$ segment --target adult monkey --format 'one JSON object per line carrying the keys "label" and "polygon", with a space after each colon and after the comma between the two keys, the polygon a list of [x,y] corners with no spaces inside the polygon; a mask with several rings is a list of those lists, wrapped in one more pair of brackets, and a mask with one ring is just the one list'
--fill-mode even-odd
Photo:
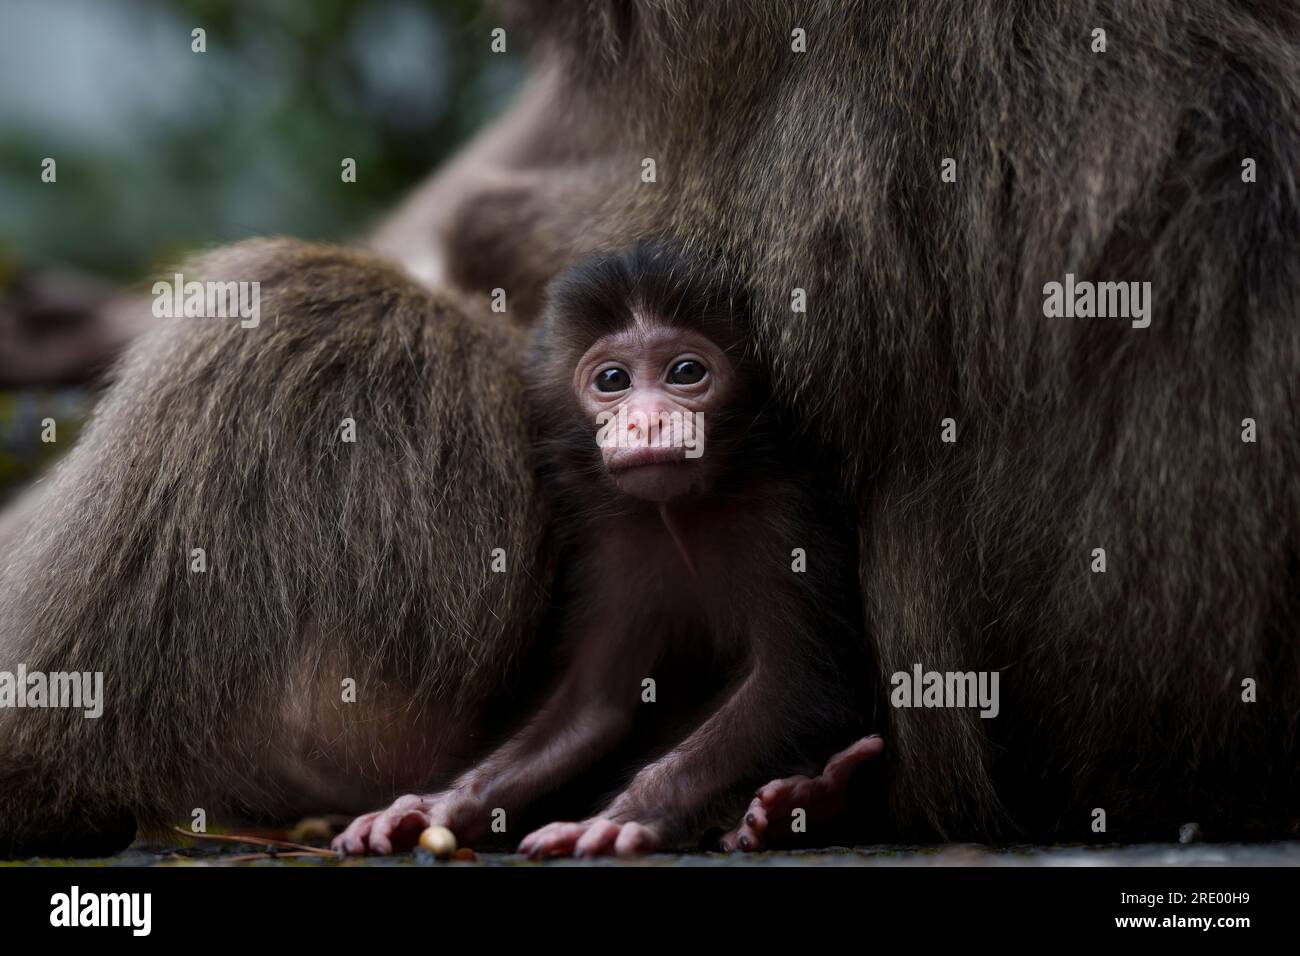
{"label": "adult monkey", "polygon": [[[133,349],[85,441],[16,523],[29,532],[0,577],[0,667],[86,668],[105,661],[109,707],[99,723],[49,711],[0,711],[0,818],[10,840],[51,833],[71,815],[90,828],[123,809],[150,820],[219,796],[277,810],[313,804],[335,789],[351,805],[409,786],[435,786],[476,743],[477,716],[534,623],[545,563],[510,377],[515,346],[471,292],[506,288],[516,321],[527,322],[547,277],[588,252],[659,234],[729,258],[751,288],[775,382],[815,434],[843,456],[845,485],[859,495],[862,593],[883,676],[912,669],[1002,671],[1001,716],[989,721],[963,708],[891,711],[890,820],[905,836],[959,838],[1086,836],[1101,807],[1110,837],[1168,836],[1176,824],[1197,819],[1211,836],[1284,833],[1295,815],[1300,667],[1300,497],[1295,374],[1300,365],[1300,13],[1289,3],[1070,3],[872,4],[823,0],[793,10],[735,2],[599,0],[539,11],[508,3],[513,38],[532,42],[538,62],[522,101],[373,241],[440,292],[429,293],[364,256],[286,242],[238,245],[203,264],[207,277],[262,280],[262,336],[210,323],[177,323],[151,333]],[[1152,324],[1044,318],[1042,286],[1069,273],[1093,280],[1151,280]],[[339,674],[387,678],[387,702],[363,719],[335,705]],[[374,434],[345,453],[329,442],[344,414]],[[202,539],[215,542],[214,574],[189,577],[186,558]],[[491,576],[486,551],[504,546],[518,573]],[[427,782],[402,779],[410,754],[423,755]],[[284,753],[260,754],[265,738],[286,728]],[[808,313],[791,313],[792,289],[806,290]],[[1106,574],[1088,569],[1096,547],[1108,552]],[[656,159],[657,182],[641,182],[642,159]],[[1242,418],[1256,421],[1258,442],[1241,441]],[[954,419],[957,442],[940,441],[942,419]],[[941,180],[943,159],[955,159],[956,183]],[[1244,679],[1257,681],[1257,702],[1243,702]]]}

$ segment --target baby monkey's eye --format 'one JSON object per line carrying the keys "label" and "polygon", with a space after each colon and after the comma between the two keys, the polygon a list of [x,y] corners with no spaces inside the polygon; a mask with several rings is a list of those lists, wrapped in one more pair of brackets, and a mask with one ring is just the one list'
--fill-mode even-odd
{"label": "baby monkey's eye", "polygon": [[600,392],[617,392],[625,390],[630,387],[630,377],[624,369],[613,367],[598,372],[595,385]]}
{"label": "baby monkey's eye", "polygon": [[707,371],[703,363],[693,360],[683,360],[674,364],[669,372],[667,380],[670,384],[689,385],[699,383],[705,376]]}

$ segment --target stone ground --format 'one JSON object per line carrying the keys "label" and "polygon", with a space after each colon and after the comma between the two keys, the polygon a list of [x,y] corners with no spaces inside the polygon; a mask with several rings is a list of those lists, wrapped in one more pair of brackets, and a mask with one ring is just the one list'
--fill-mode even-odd
{"label": "stone ground", "polygon": [[[206,843],[181,846],[139,841],[122,854],[89,862],[93,866],[305,866],[387,867],[427,865],[481,867],[512,866],[626,866],[715,867],[757,866],[878,867],[1030,867],[1053,866],[1098,867],[1154,866],[1300,866],[1300,841],[1251,844],[1149,844],[1094,848],[1081,846],[1019,846],[1000,849],[960,844],[932,847],[872,846],[808,851],[726,855],[715,853],[657,854],[631,861],[606,860],[590,861],[559,860],[537,865],[517,854],[484,852],[471,861],[437,862],[422,850],[393,857],[338,860],[322,857],[258,858],[258,846]],[[25,860],[2,865],[64,865],[68,860]]]}

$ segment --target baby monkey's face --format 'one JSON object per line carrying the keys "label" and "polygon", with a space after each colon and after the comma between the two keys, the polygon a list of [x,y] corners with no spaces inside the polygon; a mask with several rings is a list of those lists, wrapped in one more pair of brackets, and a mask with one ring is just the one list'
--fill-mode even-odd
{"label": "baby monkey's face", "polygon": [[598,339],[579,359],[573,382],[575,395],[595,434],[606,472],[622,492],[643,500],[660,503],[708,489],[711,462],[705,454],[705,425],[712,415],[721,411],[734,382],[735,367],[718,346],[702,334],[655,321],[639,320],[624,330]]}

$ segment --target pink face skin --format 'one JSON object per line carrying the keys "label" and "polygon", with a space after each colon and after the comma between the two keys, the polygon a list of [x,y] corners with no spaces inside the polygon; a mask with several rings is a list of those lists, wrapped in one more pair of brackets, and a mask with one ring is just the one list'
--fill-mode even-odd
{"label": "pink face skin", "polygon": [[[695,332],[640,319],[631,327],[596,341],[578,361],[573,383],[574,393],[590,421],[608,473],[621,492],[646,501],[663,503],[701,488],[705,480],[703,457],[691,457],[682,442],[682,433],[665,428],[660,436],[646,431],[646,422],[706,422],[712,410],[721,408],[735,373],[732,363],[711,340]],[[703,432],[685,433],[686,440],[695,442],[696,452],[705,448]],[[615,417],[608,425],[604,413]],[[661,438],[671,444],[663,448]]]}

